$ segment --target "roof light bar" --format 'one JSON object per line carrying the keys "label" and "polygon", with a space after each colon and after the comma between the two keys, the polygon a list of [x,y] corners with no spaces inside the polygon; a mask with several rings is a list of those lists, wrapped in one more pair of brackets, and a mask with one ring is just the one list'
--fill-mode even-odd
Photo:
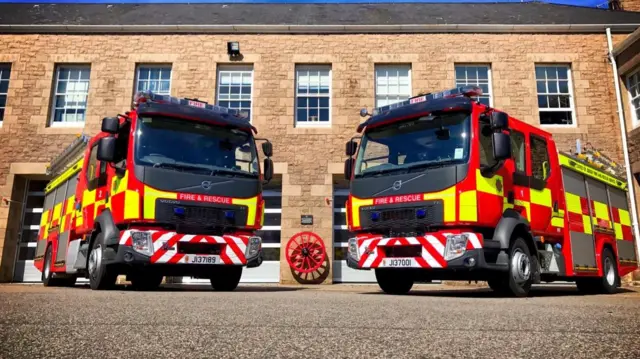
{"label": "roof light bar", "polygon": [[140,103],[151,102],[196,107],[214,112],[218,114],[226,114],[238,117],[238,118],[248,120],[248,115],[245,111],[241,111],[220,106],[208,104],[207,102],[198,100],[197,99],[179,98],[168,95],[157,94],[150,91],[142,91],[135,94],[133,104],[136,108]]}
{"label": "roof light bar", "polygon": [[[464,96],[470,97],[482,95],[482,89],[477,86],[470,85],[468,86],[463,86],[446,90],[441,92],[431,93],[424,95],[416,96],[404,101],[373,109],[372,115],[376,115],[382,113],[398,108],[418,103],[431,101],[436,99],[449,98]],[[362,117],[368,115],[366,108],[360,111]]]}

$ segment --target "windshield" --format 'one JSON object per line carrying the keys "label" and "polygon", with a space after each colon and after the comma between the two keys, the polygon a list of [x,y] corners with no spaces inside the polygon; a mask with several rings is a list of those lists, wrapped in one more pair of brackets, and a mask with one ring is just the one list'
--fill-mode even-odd
{"label": "windshield", "polygon": [[249,133],[239,130],[225,128],[193,121],[164,117],[141,117],[138,122],[136,137],[135,158],[136,164],[187,172],[194,172],[213,175],[227,175],[258,176],[258,162],[254,139]]}
{"label": "windshield", "polygon": [[379,129],[374,129],[364,135],[361,142],[355,166],[355,177],[363,177],[390,172],[408,172],[414,170],[459,163],[466,163],[469,154],[470,134],[470,113],[458,112],[435,116],[431,115],[419,117],[406,121],[389,125]]}

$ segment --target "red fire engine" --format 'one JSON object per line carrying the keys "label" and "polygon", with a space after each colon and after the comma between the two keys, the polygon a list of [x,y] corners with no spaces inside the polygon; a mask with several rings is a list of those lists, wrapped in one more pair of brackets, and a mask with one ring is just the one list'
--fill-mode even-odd
{"label": "red fire engine", "polygon": [[160,285],[164,276],[190,276],[210,279],[214,290],[234,290],[238,284],[244,267],[256,267],[262,264],[262,240],[253,233],[262,227],[264,211],[262,187],[273,175],[272,144],[267,140],[261,144],[264,154],[264,176],[260,171],[254,128],[243,113],[193,99],[182,99],[145,92],[136,94],[132,111],[127,114],[103,118],[101,132],[92,138],[81,136],[51,163],[49,171],[53,178],[45,189],[46,195],[36,252],[35,266],[41,271],[44,285],[74,285],[78,276],[87,276],[92,289],[103,289],[114,285],[117,275],[126,275],[134,288],[151,289]]}
{"label": "red fire engine", "polygon": [[558,151],[550,133],[509,116],[476,100],[483,91],[478,87],[466,86],[437,93],[414,97],[406,101],[376,109],[371,115],[364,109],[360,115],[370,117],[357,128],[361,136],[359,145],[352,139],[346,145],[345,177],[350,181],[350,194],[346,204],[348,228],[355,236],[349,239],[347,263],[352,269],[374,270],[378,284],[386,293],[407,293],[415,282],[437,280],[485,280],[495,292],[517,296],[528,296],[531,285],[543,281],[575,281],[580,291],[612,293],[619,284],[619,278],[638,268],[635,242],[632,232],[626,181],[602,167],[604,158],[595,152],[596,158]]}

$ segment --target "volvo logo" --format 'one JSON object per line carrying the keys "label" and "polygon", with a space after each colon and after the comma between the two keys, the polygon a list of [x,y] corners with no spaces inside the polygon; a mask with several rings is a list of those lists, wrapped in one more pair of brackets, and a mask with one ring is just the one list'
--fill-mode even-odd
{"label": "volvo logo", "polygon": [[402,185],[402,181],[400,180],[396,181],[395,181],[392,186],[392,189],[396,191],[400,189]]}
{"label": "volvo logo", "polygon": [[212,186],[212,182],[210,181],[204,181],[201,183],[201,187],[206,190],[209,190]]}

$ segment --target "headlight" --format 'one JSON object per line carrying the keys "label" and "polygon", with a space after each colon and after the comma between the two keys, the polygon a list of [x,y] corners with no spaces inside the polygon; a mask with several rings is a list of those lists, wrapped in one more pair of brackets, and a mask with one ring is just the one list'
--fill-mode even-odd
{"label": "headlight", "polygon": [[464,254],[466,250],[467,241],[468,239],[466,234],[462,234],[460,235],[451,235],[447,236],[447,240],[446,245],[444,259],[447,261],[460,257]]}
{"label": "headlight", "polygon": [[348,256],[349,256],[356,261],[359,261],[359,256],[357,242],[357,238],[350,238],[348,241]]}
{"label": "headlight", "polygon": [[137,231],[132,231],[131,235],[132,239],[132,248],[138,252],[149,256],[153,255],[153,243],[151,233],[147,232]]}
{"label": "headlight", "polygon": [[261,249],[261,238],[259,237],[250,237],[249,240],[246,251],[245,256],[247,260],[257,256],[259,253]]}

